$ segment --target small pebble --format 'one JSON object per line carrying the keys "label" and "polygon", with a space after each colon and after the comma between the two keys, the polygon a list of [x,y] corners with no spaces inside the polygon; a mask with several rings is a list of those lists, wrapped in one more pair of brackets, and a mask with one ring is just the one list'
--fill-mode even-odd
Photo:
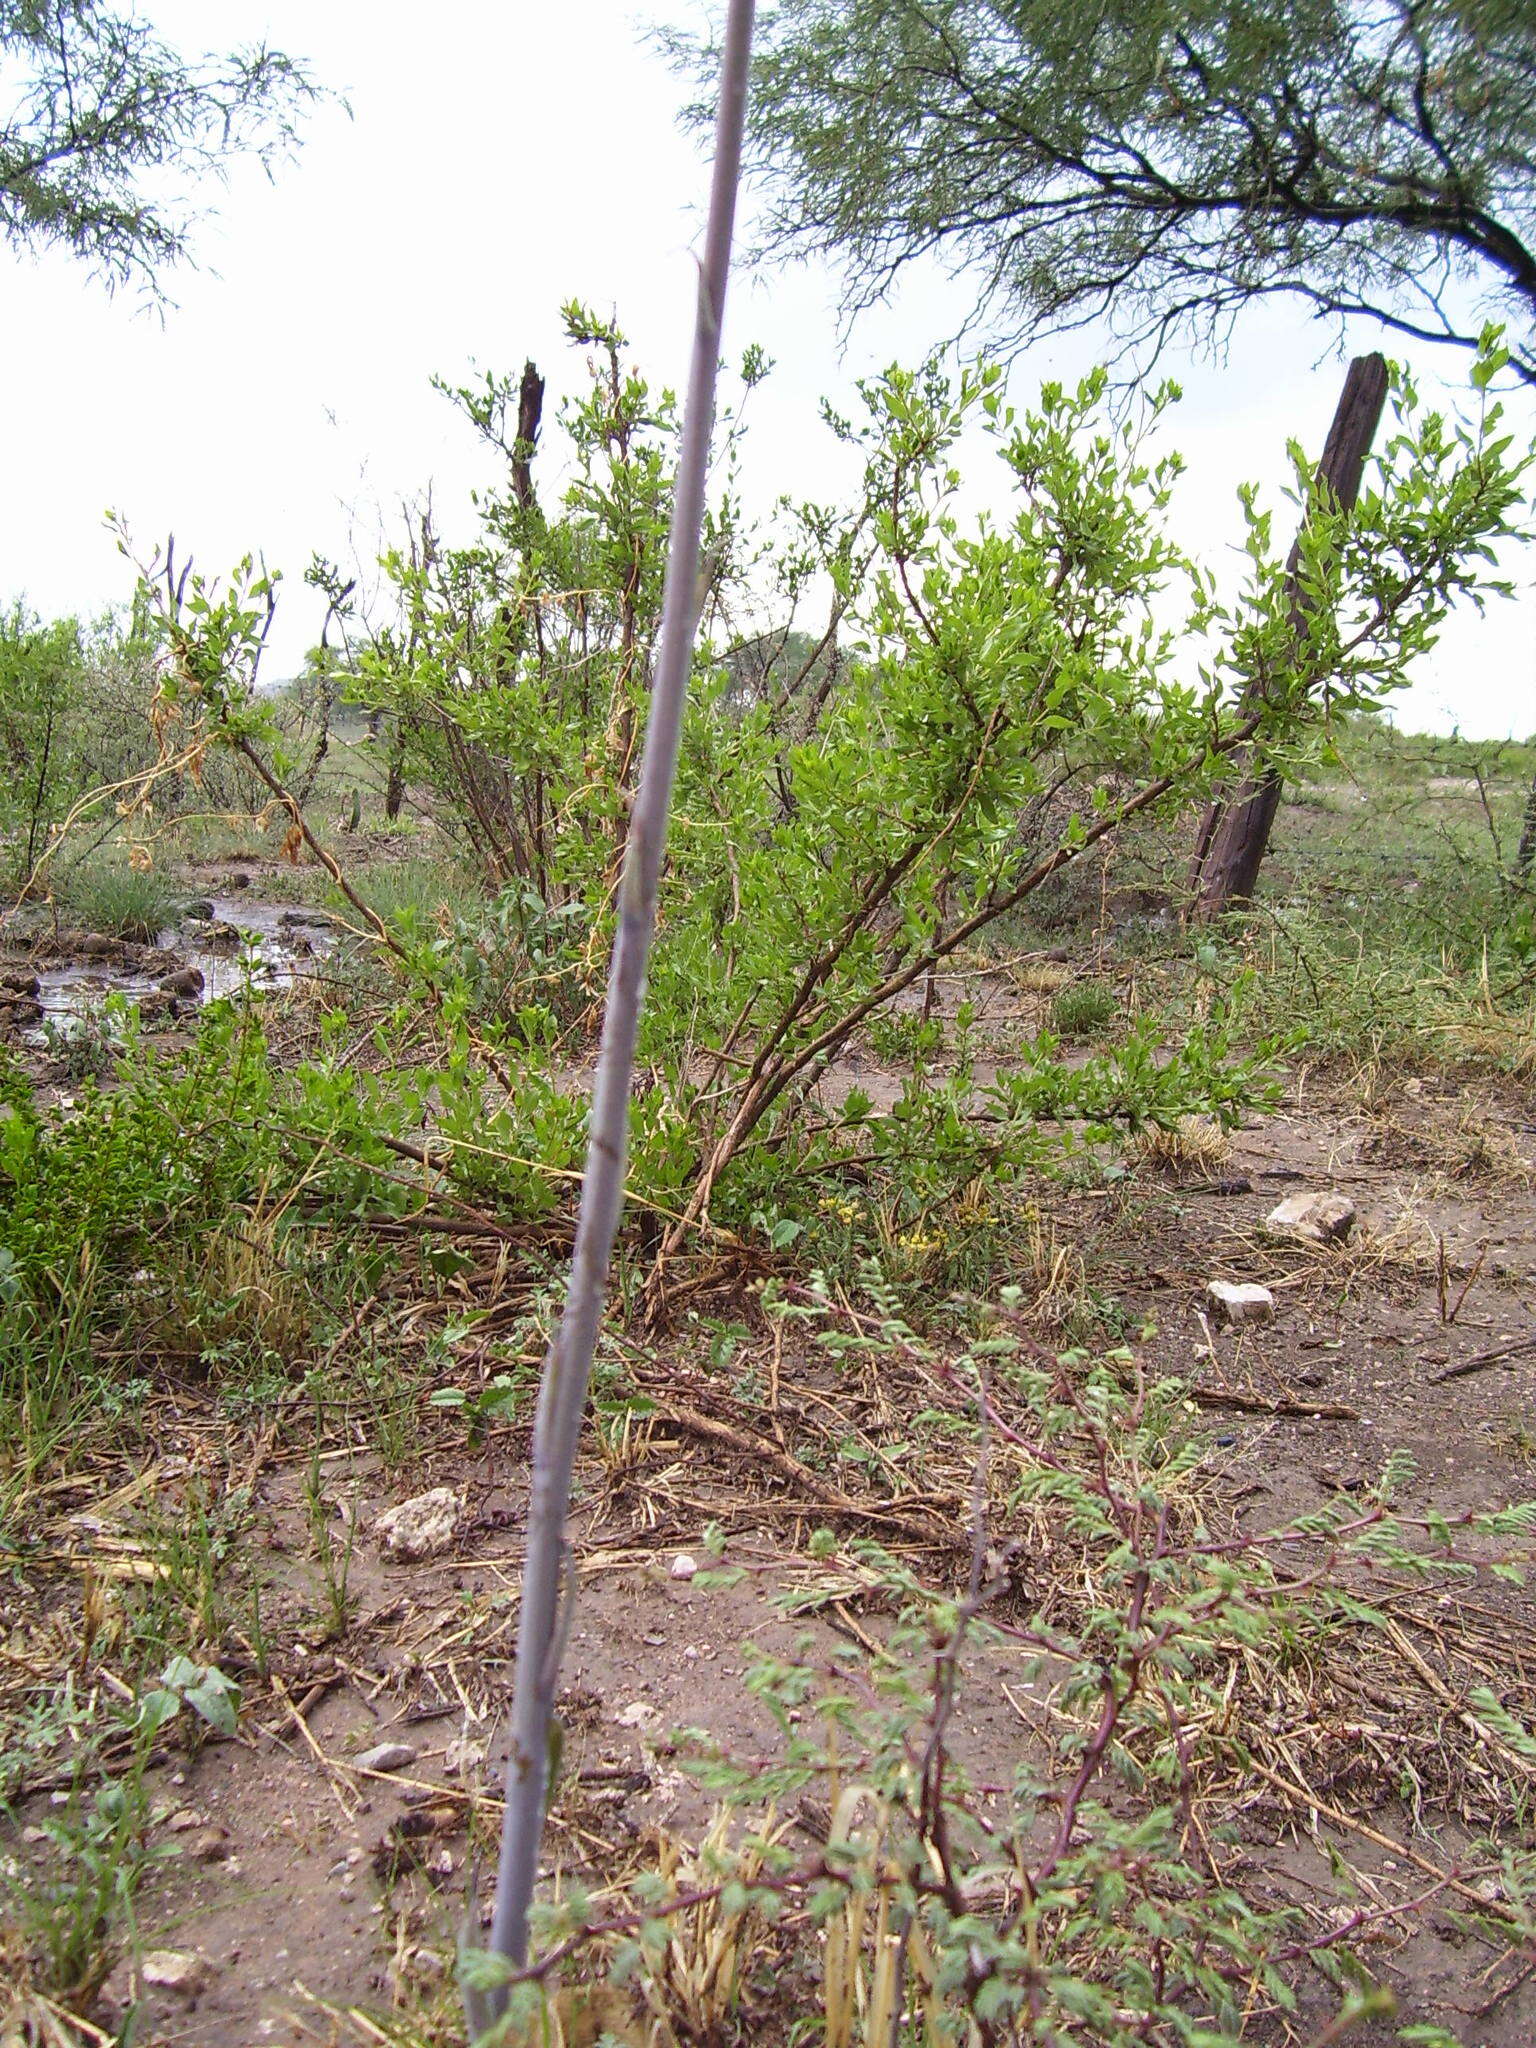
{"label": "small pebble", "polygon": [[360,1754],[354,1761],[355,1767],[362,1770],[386,1773],[404,1769],[416,1760],[417,1750],[409,1744],[396,1742],[379,1744]]}
{"label": "small pebble", "polygon": [[211,1968],[206,1959],[197,1953],[166,1950],[148,1952],[142,1957],[140,1973],[146,1985],[192,1995],[200,1991],[209,1979]]}

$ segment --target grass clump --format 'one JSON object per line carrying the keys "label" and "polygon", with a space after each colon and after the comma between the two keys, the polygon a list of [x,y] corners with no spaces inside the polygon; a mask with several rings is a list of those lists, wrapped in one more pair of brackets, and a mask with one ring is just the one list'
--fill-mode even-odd
{"label": "grass clump", "polygon": [[1108,984],[1096,981],[1079,981],[1069,983],[1057,992],[1052,1003],[1053,1028],[1062,1036],[1069,1038],[1095,1038],[1106,1034],[1119,1013],[1119,1004],[1114,991]]}
{"label": "grass clump", "polygon": [[[370,867],[362,893],[371,908],[391,930],[408,937],[432,936],[448,928],[484,897],[479,881],[462,865],[427,854],[382,862]],[[335,903],[344,911],[348,908],[338,895]]]}
{"label": "grass clump", "polygon": [[58,904],[74,923],[86,930],[140,944],[154,944],[175,920],[178,906],[175,889],[165,876],[156,870],[140,870],[120,862],[103,860],[84,863],[70,872],[58,891]]}

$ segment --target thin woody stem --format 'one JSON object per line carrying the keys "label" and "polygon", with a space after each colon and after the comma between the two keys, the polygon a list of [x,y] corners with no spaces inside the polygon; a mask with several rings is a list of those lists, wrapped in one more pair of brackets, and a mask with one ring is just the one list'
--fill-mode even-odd
{"label": "thin woody stem", "polygon": [[[740,162],[754,11],[753,0],[731,0],[723,56],[710,201],[667,565],[661,628],[641,775],[628,835],[570,1287],[564,1315],[545,1362],[536,1420],[527,1549],[519,1622],[505,1810],[489,1947],[519,1971],[527,1964],[529,1911],[535,1885],[547,1792],[549,1747],[562,1644],[570,1626],[566,1524],[576,1451],[623,1195],[632,1074],[647,959],[653,931],[696,621],[707,469]],[[507,2007],[505,1984],[491,1991],[466,1994],[467,2017],[477,2033],[496,2023]]]}

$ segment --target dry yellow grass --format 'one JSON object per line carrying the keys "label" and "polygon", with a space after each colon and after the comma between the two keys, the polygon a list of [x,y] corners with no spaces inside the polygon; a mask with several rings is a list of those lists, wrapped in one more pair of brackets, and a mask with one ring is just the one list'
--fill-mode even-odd
{"label": "dry yellow grass", "polygon": [[1231,1155],[1230,1135],[1210,1117],[1192,1116],[1183,1118],[1173,1127],[1150,1127],[1133,1135],[1126,1144],[1124,1158],[1128,1167],[1180,1179],[1210,1176],[1221,1168]]}
{"label": "dry yellow grass", "polygon": [[1068,964],[1041,959],[1026,959],[1006,966],[1014,986],[1020,993],[1054,994],[1073,978],[1073,970]]}

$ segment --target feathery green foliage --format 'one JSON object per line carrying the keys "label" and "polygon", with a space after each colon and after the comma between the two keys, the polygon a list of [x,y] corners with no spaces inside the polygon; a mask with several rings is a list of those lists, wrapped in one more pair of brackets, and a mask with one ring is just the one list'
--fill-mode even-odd
{"label": "feathery green foliage", "polygon": [[[1330,319],[1360,311],[1403,333],[1475,348],[1482,319],[1468,303],[1491,299],[1518,335],[1511,367],[1536,382],[1536,27],[1521,0],[1242,0],[1237,6],[1209,0],[1109,0],[1088,12],[1065,0],[814,0],[766,16],[754,69],[751,136],[768,203],[767,246],[780,254],[825,253],[846,266],[853,304],[877,300],[911,261],[930,255],[973,274],[985,308],[1011,343],[1104,317],[1128,342],[1155,345],[1179,328],[1219,342],[1246,304],[1283,293]],[[685,64],[707,79],[711,53],[682,36],[669,39]]]}

